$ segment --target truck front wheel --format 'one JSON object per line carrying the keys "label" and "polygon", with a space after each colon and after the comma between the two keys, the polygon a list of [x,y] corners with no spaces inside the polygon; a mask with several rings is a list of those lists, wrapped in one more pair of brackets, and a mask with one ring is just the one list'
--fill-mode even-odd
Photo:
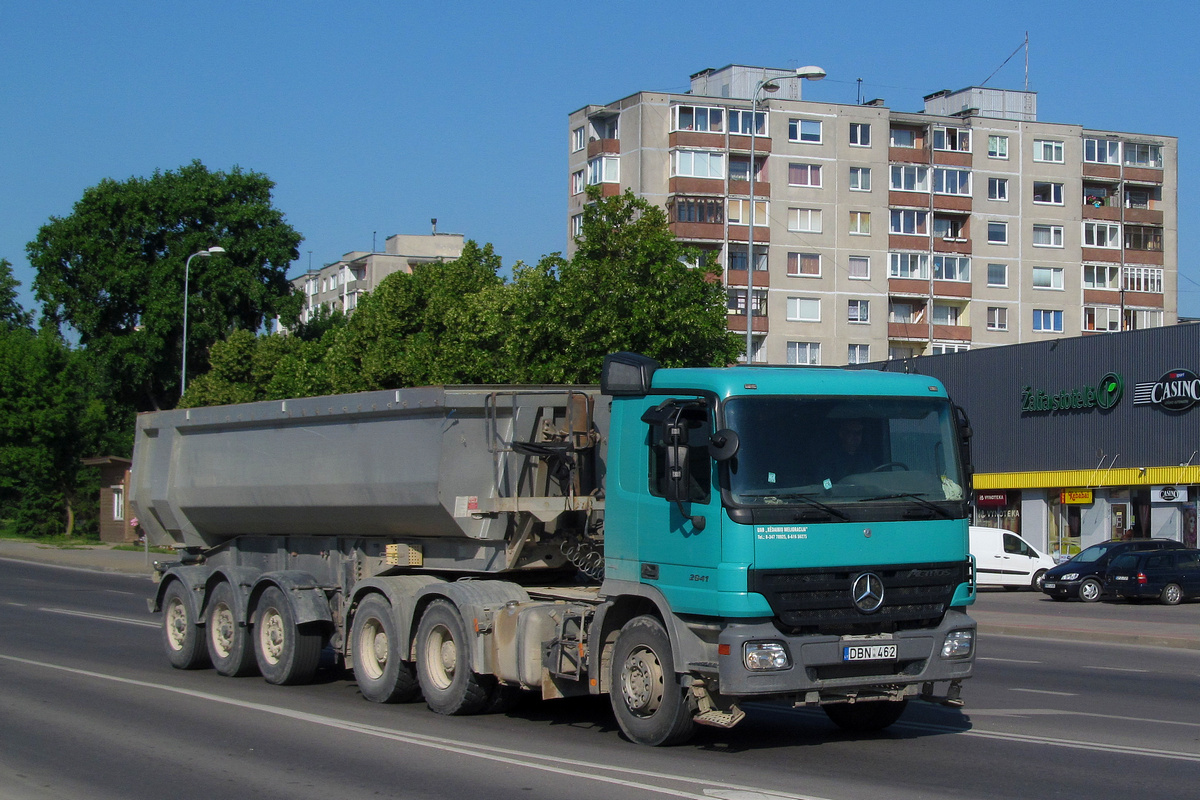
{"label": "truck front wheel", "polygon": [[404,661],[391,604],[380,595],[370,595],[360,603],[353,619],[351,639],[355,679],[364,698],[377,703],[410,702],[419,698],[420,690],[412,663]]}
{"label": "truck front wheel", "polygon": [[854,733],[870,733],[883,730],[898,720],[906,708],[907,699],[896,701],[873,701],[850,704],[844,703],[823,706],[828,717],[841,729]]}
{"label": "truck front wheel", "polygon": [[466,626],[456,607],[444,600],[437,600],[430,604],[423,614],[417,629],[416,645],[417,673],[420,688],[430,709],[443,715],[465,715],[476,714],[486,709],[492,696],[493,682],[490,676],[475,675]]}
{"label": "truck front wheel", "polygon": [[323,643],[320,633],[305,629],[296,624],[293,612],[282,591],[273,586],[264,591],[257,603],[254,615],[254,630],[255,654],[260,671],[268,683],[279,685],[309,684],[315,675]]}
{"label": "truck front wheel", "polygon": [[169,662],[177,669],[197,669],[209,666],[209,659],[202,632],[187,601],[187,589],[179,580],[173,580],[164,593],[162,639]]}
{"label": "truck front wheel", "polygon": [[658,619],[651,616],[641,616],[631,620],[620,631],[615,645],[612,662],[614,673],[610,682],[610,697],[615,716],[623,732],[632,742],[653,746],[680,744],[688,740],[694,731],[693,711],[687,690],[679,684],[675,672],[669,636]]}
{"label": "truck front wheel", "polygon": [[210,596],[207,623],[208,652],[214,667],[219,674],[232,677],[241,677],[254,674],[257,665],[248,630],[245,626],[238,625],[234,608],[234,595],[232,587],[225,581],[216,586]]}

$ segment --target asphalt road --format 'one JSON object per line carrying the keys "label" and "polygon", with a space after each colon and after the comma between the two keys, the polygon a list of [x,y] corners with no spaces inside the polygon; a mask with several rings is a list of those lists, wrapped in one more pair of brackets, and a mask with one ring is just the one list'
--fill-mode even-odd
{"label": "asphalt road", "polygon": [[[608,800],[661,797],[773,800],[807,797],[835,800],[894,800],[956,798],[1175,798],[1193,796],[1200,767],[1200,650],[995,635],[982,635],[976,676],[965,686],[963,711],[914,703],[898,724],[878,736],[854,737],[841,733],[818,711],[752,707],[747,720],[731,731],[706,729],[688,746],[659,749],[637,747],[621,739],[604,700],[527,702],[510,714],[467,718],[441,718],[420,705],[380,706],[361,700],[351,677],[327,668],[311,687],[274,687],[257,678],[223,679],[210,670],[187,672],[170,669],[161,653],[157,618],[145,611],[148,579],[0,560],[0,798],[291,798],[506,798]],[[1195,615],[1200,605],[1177,607],[1055,604],[1046,613],[1083,622],[1110,613],[1127,626],[1166,610]],[[1046,602],[1032,593],[983,595],[979,612],[1036,617]]]}

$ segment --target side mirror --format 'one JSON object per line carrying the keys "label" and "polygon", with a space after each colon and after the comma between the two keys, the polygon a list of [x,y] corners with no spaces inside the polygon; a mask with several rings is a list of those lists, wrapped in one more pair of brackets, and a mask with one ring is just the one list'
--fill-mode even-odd
{"label": "side mirror", "polygon": [[740,440],[736,432],[726,428],[715,432],[710,438],[708,447],[709,455],[716,461],[721,462],[729,460],[737,453],[740,446]]}

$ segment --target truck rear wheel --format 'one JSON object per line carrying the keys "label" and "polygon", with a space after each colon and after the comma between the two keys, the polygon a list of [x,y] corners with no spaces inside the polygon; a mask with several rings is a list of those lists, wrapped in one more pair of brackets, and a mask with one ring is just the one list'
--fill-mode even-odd
{"label": "truck rear wheel", "polygon": [[179,580],[173,580],[164,593],[162,639],[169,662],[177,669],[197,669],[209,666],[209,658],[202,633],[187,601],[187,590]]}
{"label": "truck rear wheel", "polygon": [[885,729],[897,721],[904,711],[908,701],[904,699],[897,701],[873,701],[850,704],[844,703],[823,706],[828,717],[841,729],[854,733],[871,733]]}
{"label": "truck rear wheel", "polygon": [[658,618],[641,615],[627,623],[618,634],[612,661],[614,673],[610,682],[610,698],[614,713],[623,732],[632,742],[653,746],[679,744],[689,740],[694,730],[694,716],[688,691],[677,682],[669,637]]}
{"label": "truck rear wheel", "polygon": [[364,698],[377,703],[412,702],[420,697],[420,689],[413,665],[402,659],[402,643],[398,635],[391,605],[380,595],[371,595],[364,599],[357,608],[352,625],[351,640],[355,679]]}
{"label": "truck rear wheel", "polygon": [[294,615],[286,597],[279,588],[272,586],[263,592],[256,606],[253,623],[256,661],[264,678],[269,684],[290,685],[310,683],[315,674],[323,644],[321,635],[296,624]]}
{"label": "truck rear wheel", "polygon": [[213,665],[219,674],[232,677],[241,677],[255,674],[257,667],[248,627],[238,625],[234,606],[235,602],[233,588],[226,582],[221,582],[213,590],[209,600],[206,628],[208,652]]}
{"label": "truck rear wheel", "polygon": [[417,631],[416,643],[417,673],[421,690],[430,709],[438,713],[448,715],[468,715],[478,713],[486,709],[492,696],[493,682],[490,676],[475,675],[466,626],[458,610],[446,600],[437,600],[430,604],[422,616]]}

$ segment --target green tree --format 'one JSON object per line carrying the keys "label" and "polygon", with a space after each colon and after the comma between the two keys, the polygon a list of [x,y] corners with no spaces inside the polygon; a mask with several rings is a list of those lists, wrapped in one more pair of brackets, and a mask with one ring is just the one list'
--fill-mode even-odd
{"label": "green tree", "polygon": [[321,395],[333,393],[326,358],[340,329],[345,326],[345,317],[340,317],[340,322],[325,326],[320,338],[305,338],[297,335],[265,334],[256,336],[248,331],[234,331],[226,341],[215,343],[210,352],[210,369],[190,384],[180,403],[180,407],[195,407]]}
{"label": "green tree", "polygon": [[0,330],[11,330],[17,328],[31,328],[33,320],[32,313],[23,309],[17,298],[17,288],[20,284],[12,274],[11,263],[6,259],[0,258]]}
{"label": "green tree", "polygon": [[197,160],[174,171],[156,171],[151,178],[134,177],[122,182],[109,179],[85,191],[68,217],[52,217],[26,249],[38,273],[34,286],[45,320],[55,326],[70,325],[98,368],[117,405],[143,410],[173,407],[179,394],[184,297],[185,263],[190,255],[213,246],[224,247],[226,253],[192,260],[189,279],[188,377],[201,373],[208,348],[237,330],[259,330],[266,320],[277,315],[290,322],[298,315],[300,298],[291,293],[285,270],[297,256],[301,237],[272,205],[272,182],[267,176],[235,167],[229,173],[210,170]]}

